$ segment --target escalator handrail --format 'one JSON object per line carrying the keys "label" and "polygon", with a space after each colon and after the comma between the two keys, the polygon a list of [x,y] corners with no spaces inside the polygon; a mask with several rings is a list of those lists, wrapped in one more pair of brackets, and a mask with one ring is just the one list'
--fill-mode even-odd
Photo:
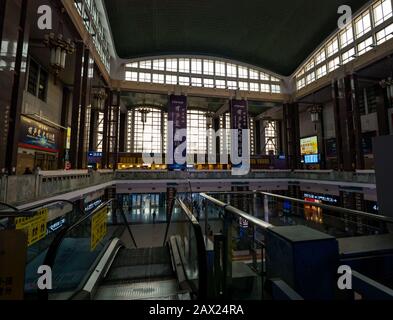
{"label": "escalator handrail", "polygon": [[199,194],[207,200],[211,202],[217,206],[224,209],[224,210],[244,219],[254,225],[263,229],[267,229],[272,227],[274,226],[245,212],[219,200],[204,193]]}
{"label": "escalator handrail", "polygon": [[[111,203],[116,199],[111,199],[106,202],[102,204],[91,212],[83,217],[73,224],[62,228],[58,233],[55,238],[52,242],[48,249],[47,253],[44,259],[44,265],[49,266],[52,270],[54,265],[57,254],[62,242],[67,234],[79,226],[103,208]],[[48,300],[49,293],[47,289],[39,291],[39,300]]]}
{"label": "escalator handrail", "polygon": [[173,211],[175,207],[174,202],[175,204],[177,191],[175,188],[175,192],[173,201],[170,203],[169,204],[169,209],[168,211],[169,217],[166,218],[168,219],[165,233],[164,238],[163,245],[164,247],[167,241],[169,230],[171,223],[172,223]]}
{"label": "escalator handrail", "polygon": [[263,195],[278,199],[291,201],[297,203],[304,205],[308,205],[335,212],[350,214],[356,216],[360,216],[388,223],[393,223],[393,218],[381,215],[374,214],[346,208],[338,207],[333,206],[321,203],[316,203],[303,200],[275,194],[264,192],[258,192],[254,191],[253,193],[259,193]]}
{"label": "escalator handrail", "polygon": [[205,242],[203,234],[202,229],[198,221],[195,217],[190,210],[180,198],[175,198],[184,213],[188,219],[191,223],[193,228],[196,240],[197,249],[198,269],[198,299],[203,300],[207,298],[207,293],[208,289],[207,282],[208,281],[207,277],[208,271],[207,262],[207,258]]}
{"label": "escalator handrail", "polygon": [[4,202],[0,202],[0,206],[4,206],[10,208],[8,209],[12,209],[12,210],[17,212],[19,211],[18,208],[15,207],[11,205]]}
{"label": "escalator handrail", "polygon": [[0,217],[3,218],[8,218],[27,217],[34,216],[35,212],[33,212],[33,210],[57,203],[64,203],[69,204],[74,208],[72,209],[77,208],[80,213],[83,214],[82,210],[74,205],[76,204],[70,200],[67,200],[60,199],[56,200],[53,200],[41,203],[42,204],[32,206],[21,210],[16,207],[4,203],[0,203],[0,205],[4,205],[7,206],[15,211],[14,213],[7,213],[2,215],[0,210]]}
{"label": "escalator handrail", "polygon": [[[297,203],[304,205],[308,205],[331,211],[336,212],[357,216],[361,216],[367,218],[388,223],[393,223],[393,218],[386,216],[369,213],[356,210],[339,207],[328,205],[327,204],[310,202],[308,201],[270,193],[259,191],[240,191],[238,192],[225,192],[225,194],[259,194],[283,200],[291,201]],[[229,204],[226,204],[206,194],[200,194],[205,198],[212,202],[218,206],[222,207],[229,206]],[[208,194],[222,194],[222,192],[211,192]]]}

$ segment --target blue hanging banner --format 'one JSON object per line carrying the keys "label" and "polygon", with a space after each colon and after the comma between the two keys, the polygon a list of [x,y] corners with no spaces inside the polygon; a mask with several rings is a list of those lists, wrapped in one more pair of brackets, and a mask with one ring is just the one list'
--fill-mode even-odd
{"label": "blue hanging banner", "polygon": [[[242,130],[246,130],[249,129],[248,106],[247,101],[243,100],[231,100],[230,103],[231,127],[232,130],[238,130],[238,143],[237,148],[238,156],[240,157],[243,155],[242,144],[243,139],[242,134]],[[240,167],[242,164],[233,164],[232,162],[233,167]],[[231,143],[233,149],[235,144]],[[231,154],[232,156],[232,151]]]}
{"label": "blue hanging banner", "polygon": [[168,111],[168,147],[167,158],[168,167],[170,171],[179,170],[185,171],[187,167],[186,157],[187,155],[186,144],[187,146],[187,139],[186,135],[187,129],[187,97],[183,96],[171,95],[170,97]]}

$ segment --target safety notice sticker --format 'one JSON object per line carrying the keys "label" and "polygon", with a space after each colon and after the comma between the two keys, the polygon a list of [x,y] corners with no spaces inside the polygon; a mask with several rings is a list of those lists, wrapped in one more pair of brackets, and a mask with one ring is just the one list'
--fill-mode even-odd
{"label": "safety notice sticker", "polygon": [[47,229],[48,209],[46,208],[38,211],[33,217],[29,217],[17,218],[15,220],[15,226],[16,230],[22,230],[26,233],[27,237],[27,245],[30,246],[42,239],[46,237],[47,233]]}
{"label": "safety notice sticker", "polygon": [[107,233],[107,217],[108,209],[106,206],[95,214],[93,215],[91,225],[91,251],[94,251],[99,243],[104,238]]}

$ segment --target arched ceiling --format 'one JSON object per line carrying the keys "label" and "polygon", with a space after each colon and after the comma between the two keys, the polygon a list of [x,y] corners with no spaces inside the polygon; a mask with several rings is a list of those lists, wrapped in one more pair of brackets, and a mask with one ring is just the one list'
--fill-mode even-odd
{"label": "arched ceiling", "polygon": [[125,59],[166,54],[200,54],[228,58],[258,66],[285,76],[291,75],[295,70],[322,41],[337,28],[338,7],[342,5],[350,5],[354,13],[369,1],[363,0],[247,0],[240,1],[230,0],[105,0],[106,7],[118,56]]}

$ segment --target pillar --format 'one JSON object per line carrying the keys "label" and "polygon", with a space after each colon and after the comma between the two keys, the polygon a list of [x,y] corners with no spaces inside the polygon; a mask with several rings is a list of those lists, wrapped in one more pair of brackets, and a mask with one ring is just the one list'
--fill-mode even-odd
{"label": "pillar", "polygon": [[338,80],[337,97],[336,96],[337,109],[335,113],[335,121],[339,123],[335,124],[340,126],[339,130],[336,134],[337,139],[341,139],[342,165],[342,170],[347,171],[352,171],[358,169],[364,169],[365,166],[362,145],[362,139],[361,120],[359,106],[358,80],[356,75],[350,75]]}
{"label": "pillar", "polygon": [[119,152],[121,153],[126,152],[126,128],[127,114],[125,113],[121,113],[120,116],[120,123],[119,142]]}
{"label": "pillar", "polygon": [[79,122],[80,107],[81,99],[82,69],[83,67],[82,62],[82,58],[84,54],[84,46],[83,42],[79,41],[76,44],[75,61],[74,78],[73,85],[74,83],[73,92],[72,110],[71,131],[71,142],[70,157],[71,167],[74,169],[78,167],[78,144]]}
{"label": "pillar", "polygon": [[389,135],[389,129],[388,108],[388,104],[387,89],[378,84],[377,86],[376,84],[376,105],[377,109],[378,129],[378,135],[381,136]]}
{"label": "pillar", "polygon": [[285,104],[283,108],[284,116],[284,137],[285,151],[287,162],[288,168],[294,170],[299,169],[300,165],[300,138],[299,115],[299,107],[297,103],[293,103],[291,104]]}
{"label": "pillar", "polygon": [[263,125],[262,120],[256,120],[255,123],[255,141],[256,147],[255,151],[256,155],[261,155],[262,153],[262,147],[261,137],[262,139],[261,132],[261,127],[263,127]]}
{"label": "pillar", "polygon": [[97,151],[97,132],[98,128],[99,112],[97,109],[92,108],[91,111],[90,119],[89,136],[89,141],[88,143],[89,147],[89,151]]}
{"label": "pillar", "polygon": [[[60,131],[60,135],[59,139],[60,143],[60,147],[59,150],[60,150],[58,162],[58,168],[60,169],[64,169],[65,167],[65,162],[70,160],[69,159],[69,151],[67,148],[67,129],[61,129]],[[68,128],[69,109],[70,99],[70,90],[68,87],[64,87],[63,90],[61,118],[61,126],[65,128]]]}
{"label": "pillar", "polygon": [[359,83],[358,78],[356,74],[352,74],[350,78],[351,102],[352,114],[352,118],[354,131],[355,153],[355,169],[363,170],[365,167],[365,162],[363,150],[363,143],[361,123],[361,117],[359,105]]}
{"label": "pillar", "polygon": [[86,140],[85,142],[86,136],[86,119],[87,107],[90,101],[90,85],[89,76],[90,58],[90,54],[89,50],[85,49],[83,53],[83,72],[81,93],[80,108],[80,119],[78,137],[79,142],[78,145],[78,158],[77,162],[78,164],[77,168],[82,169],[86,167]]}
{"label": "pillar", "polygon": [[340,94],[344,94],[339,89],[337,81],[333,81],[332,84],[332,98],[333,102],[334,118],[335,128],[336,142],[337,164],[337,170],[342,172],[343,168],[343,160],[342,143],[341,136],[340,115],[340,104],[339,100],[340,98]]}
{"label": "pillar", "polygon": [[31,5],[31,1],[25,0],[0,0],[0,45],[2,52],[2,59],[5,63],[0,70],[0,124],[0,167],[2,173],[16,174],[16,170],[19,136],[20,117],[22,109],[23,90],[25,85],[26,77],[27,56],[30,30],[30,18],[29,9]]}
{"label": "pillar", "polygon": [[101,167],[105,169],[108,168],[109,160],[109,153],[108,146],[109,138],[108,140],[109,124],[110,104],[110,92],[111,91],[107,90],[107,97],[105,102],[103,130],[102,152],[102,154]]}

